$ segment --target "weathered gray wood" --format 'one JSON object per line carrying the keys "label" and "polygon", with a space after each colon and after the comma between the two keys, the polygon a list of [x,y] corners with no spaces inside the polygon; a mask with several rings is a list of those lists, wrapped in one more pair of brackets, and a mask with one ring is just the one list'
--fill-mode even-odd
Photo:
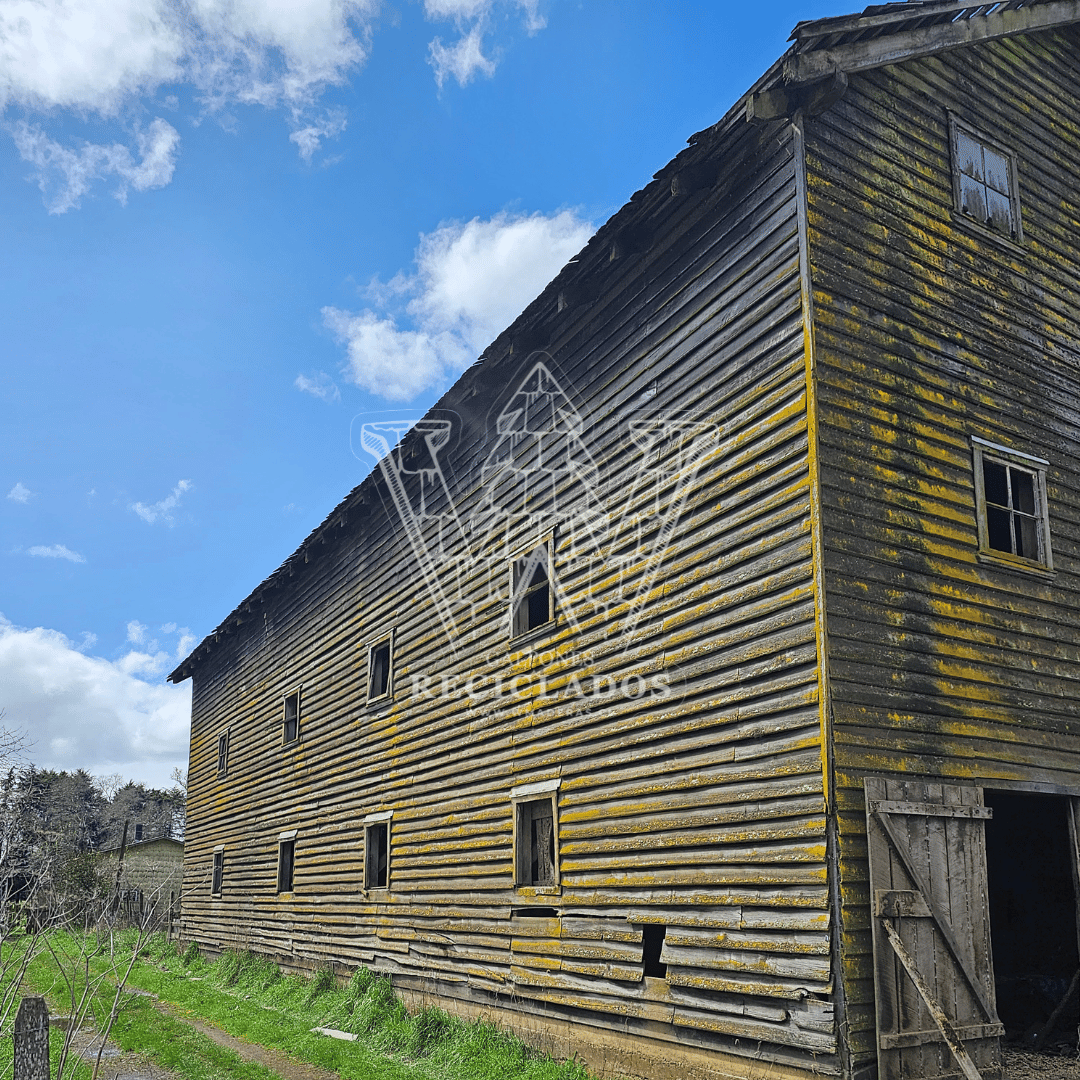
{"label": "weathered gray wood", "polygon": [[962,1038],[935,998],[933,991],[923,978],[913,957],[908,953],[901,938],[888,919],[882,919],[881,924],[890,945],[895,952],[926,1005],[941,1033],[943,1039],[956,1060],[967,1080],[982,1080],[981,1075],[965,1049]]}
{"label": "weathered gray wood", "polygon": [[[982,806],[978,789],[912,780],[895,780],[870,777],[865,780],[871,893],[874,899],[874,967],[877,998],[879,1070],[885,1080],[912,1080],[948,1072],[956,1038],[969,1043],[964,1053],[995,1077],[1001,1067],[997,1039],[1003,1032],[995,1012],[990,970],[985,861],[981,815],[951,813],[952,809]],[[943,1032],[941,1040],[916,1037],[933,1027]],[[909,812],[912,803],[923,804],[921,813]],[[890,805],[898,808],[893,815],[881,809]]]}
{"label": "weathered gray wood", "polygon": [[[613,229],[552,290],[543,319],[547,350],[577,397],[598,469],[592,494],[612,526],[602,574],[574,557],[573,535],[557,535],[551,552],[561,611],[579,620],[507,641],[507,574],[465,564],[440,580],[444,595],[459,595],[452,646],[428,600],[414,535],[402,531],[395,507],[416,506],[418,478],[410,472],[362,484],[278,579],[251,597],[252,610],[195,665],[188,853],[182,933],[295,957],[373,963],[378,970],[513,993],[513,1008],[533,1012],[539,1000],[589,1012],[590,1023],[622,1015],[628,986],[653,994],[635,1015],[666,1027],[660,1037],[734,1047],[758,1033],[771,1060],[819,1062],[836,1048],[834,1019],[798,1009],[801,1027],[774,1003],[832,993],[809,511],[807,423],[792,149],[781,124],[734,128],[724,146],[680,175],[697,198],[650,192],[642,230]],[[466,521],[483,500],[496,390],[518,380],[521,358],[492,353],[448,395],[460,426],[448,451],[449,494],[424,488],[428,511],[450,505]],[[553,821],[557,876],[545,863],[533,884],[515,885],[513,786],[556,777],[561,788]],[[677,443],[647,447],[627,434],[632,417],[701,416],[713,440],[688,485],[655,491],[649,477]],[[690,1013],[707,1014],[715,1001],[740,1000],[731,1029],[674,1025],[672,1002],[660,1005],[642,970],[642,922],[704,932],[668,938],[681,953],[665,986],[683,990]],[[390,889],[376,901],[355,894],[363,859],[356,823],[374,811],[392,810]],[[577,684],[678,673],[679,685],[661,699],[580,699]],[[266,865],[267,844],[280,830],[298,828],[294,892],[278,898]],[[366,645],[393,635],[394,693],[376,704],[365,699]],[[284,751],[271,735],[282,692],[302,685],[301,743]],[[229,896],[247,907],[209,904],[204,876],[217,843],[228,848]],[[209,767],[222,724],[231,726],[228,783]],[[522,444],[513,465],[527,471],[537,451]],[[418,523],[423,541],[434,545],[436,525]],[[554,911],[555,918],[521,917],[530,908]],[[667,542],[661,558],[649,560],[657,536]],[[529,327],[510,332],[516,352]],[[604,262],[616,233],[619,258]],[[680,514],[664,516],[675,491]],[[413,695],[413,679],[435,691]]]}
{"label": "weathered gray wood", "polygon": [[14,1080],[49,1080],[49,1016],[46,1002],[43,997],[23,997],[16,1016],[14,1028]]}
{"label": "weathered gray wood", "polygon": [[839,69],[850,73],[921,57],[944,49],[978,44],[1006,36],[1040,31],[1075,23],[1080,17],[1080,0],[1058,0],[1054,2],[1018,9],[1004,8],[993,13],[868,40],[795,55],[785,61],[784,70],[787,81],[799,83],[821,78]]}

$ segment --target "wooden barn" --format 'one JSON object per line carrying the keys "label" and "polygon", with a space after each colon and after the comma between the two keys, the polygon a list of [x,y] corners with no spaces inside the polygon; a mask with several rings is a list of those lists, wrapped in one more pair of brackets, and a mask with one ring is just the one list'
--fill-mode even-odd
{"label": "wooden barn", "polygon": [[[375,470],[171,675],[194,682],[182,935],[210,949],[251,948],[291,965],[374,966],[408,997],[496,1018],[556,1053],[577,1054],[605,1074],[674,1077],[1002,1078],[1003,1039],[1041,1030],[1077,970],[1077,873],[1080,746],[1080,0],[967,4],[925,0],[797,25],[790,49],[726,115],[655,175],[412,429],[374,424],[355,434]],[[1075,997],[1058,1015],[1076,1025]]]}
{"label": "wooden barn", "polygon": [[[117,896],[125,920],[134,925],[160,926],[169,924],[178,905],[181,892],[184,860],[184,842],[168,836],[143,837],[139,824],[135,829],[136,841],[101,850],[98,872],[109,882],[116,882]],[[117,882],[118,868],[121,876]]]}

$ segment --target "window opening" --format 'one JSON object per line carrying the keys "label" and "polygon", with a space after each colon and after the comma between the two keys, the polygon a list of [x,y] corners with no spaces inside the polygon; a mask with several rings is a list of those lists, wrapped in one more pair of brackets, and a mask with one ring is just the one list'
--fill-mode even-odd
{"label": "window opening", "polygon": [[1015,170],[1011,155],[991,145],[984,139],[953,121],[953,143],[957,206],[960,212],[981,225],[1017,239],[1020,234],[1019,204],[1015,186]]}
{"label": "window opening", "polygon": [[642,924],[642,959],[643,973],[645,977],[666,978],[666,963],[661,961],[662,950],[666,934],[666,926],[659,924]]}
{"label": "window opening", "polygon": [[297,741],[299,736],[300,708],[300,690],[298,689],[284,698],[283,728],[283,743],[287,744]]}
{"label": "window opening", "polygon": [[388,888],[389,832],[389,821],[381,821],[368,824],[365,830],[365,889]]}
{"label": "window opening", "polygon": [[368,701],[389,695],[391,687],[391,640],[388,639],[371,647],[369,651],[368,674]]}
{"label": "window opening", "polygon": [[519,844],[518,861],[519,866],[518,875],[519,885],[552,886],[556,884],[555,860],[555,834],[553,800],[549,797],[534,801],[517,803],[518,825],[517,835]]}
{"label": "window opening", "polygon": [[295,853],[295,839],[279,840],[278,860],[277,893],[291,892],[293,888]]}
{"label": "window opening", "polygon": [[1052,569],[1046,497],[1044,460],[1006,449],[973,437],[977,506],[979,517],[980,548],[988,554],[1014,557]]}
{"label": "window opening", "polygon": [[[1066,796],[987,790],[984,798],[994,815],[986,824],[987,869],[993,967],[998,1013],[1009,1040],[1023,1039],[1029,1049],[1036,1034],[1042,1031],[1068,991],[1072,977],[1079,967],[1074,869],[1076,857],[1070,837],[1070,800]],[[1075,1046],[1077,1025],[1080,1020],[1080,999],[1074,993],[1046,1038],[1050,1044],[1067,1039]]]}
{"label": "window opening", "polygon": [[983,464],[987,522],[988,547],[1025,558],[1038,560],[1039,556],[1038,531],[1039,522],[1036,512],[1036,475],[1027,470],[984,457]]}
{"label": "window opening", "polygon": [[136,823],[134,827],[134,841],[139,842],[143,840],[144,826],[142,823]]}
{"label": "window opening", "polygon": [[218,758],[217,769],[219,776],[224,776],[227,772],[227,767],[229,736],[229,732],[224,732],[219,736],[218,747]]}
{"label": "window opening", "polygon": [[219,896],[222,890],[223,870],[223,849],[219,848],[214,850],[213,857],[212,884],[211,891],[212,895]]}
{"label": "window opening", "polygon": [[512,636],[518,636],[545,624],[553,619],[552,591],[549,571],[550,565],[548,545],[544,543],[536,547],[526,555],[514,561],[512,587]]}

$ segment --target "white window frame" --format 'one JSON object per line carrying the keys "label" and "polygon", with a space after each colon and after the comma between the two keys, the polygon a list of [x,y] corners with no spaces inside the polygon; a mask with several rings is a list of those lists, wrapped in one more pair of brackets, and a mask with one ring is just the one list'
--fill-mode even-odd
{"label": "white window frame", "polygon": [[[1015,568],[1044,573],[1053,573],[1053,563],[1046,483],[1047,460],[971,435],[979,549],[979,559],[999,563]],[[1038,524],[1037,533],[1038,559],[1032,559],[991,547],[989,543],[989,531],[983,462],[987,459],[1003,466],[1017,468],[1034,476],[1035,517]]]}

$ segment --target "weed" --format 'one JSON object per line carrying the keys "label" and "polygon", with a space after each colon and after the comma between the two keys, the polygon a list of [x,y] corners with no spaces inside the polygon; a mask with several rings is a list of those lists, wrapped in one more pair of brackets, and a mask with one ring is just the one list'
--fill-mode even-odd
{"label": "weed", "polygon": [[309,982],[307,1000],[310,1005],[317,998],[336,988],[336,981],[333,971],[328,967],[321,967],[316,969]]}

